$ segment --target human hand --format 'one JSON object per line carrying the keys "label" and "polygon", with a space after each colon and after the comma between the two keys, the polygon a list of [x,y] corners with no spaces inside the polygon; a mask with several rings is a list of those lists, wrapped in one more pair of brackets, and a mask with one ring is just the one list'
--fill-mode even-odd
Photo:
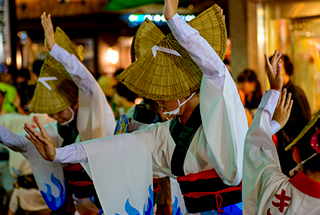
{"label": "human hand", "polygon": [[55,146],[51,139],[37,117],[35,117],[35,121],[37,125],[40,130],[41,134],[35,130],[32,126],[26,123],[24,129],[29,135],[30,136],[26,135],[24,136],[33,143],[40,154],[45,160],[52,161],[55,157],[56,153],[55,148]]}
{"label": "human hand", "polygon": [[165,0],[164,8],[163,9],[163,13],[165,17],[166,20],[168,20],[172,18],[177,12],[179,0]]}
{"label": "human hand", "polygon": [[288,98],[287,95],[287,89],[283,89],[282,93],[280,94],[276,108],[274,112],[273,117],[272,119],[278,122],[281,128],[283,128],[286,123],[287,122],[290,115],[291,109],[292,109],[293,101],[291,98],[291,93],[288,94]]}
{"label": "human hand", "polygon": [[45,45],[50,52],[55,43],[54,36],[54,31],[51,19],[51,15],[46,15],[45,11],[41,16],[41,23],[43,27],[45,34]]}
{"label": "human hand", "polygon": [[283,84],[282,72],[281,65],[281,57],[282,55],[276,50],[272,58],[271,63],[269,60],[267,55],[265,53],[265,58],[267,66],[267,73],[271,89],[281,91]]}

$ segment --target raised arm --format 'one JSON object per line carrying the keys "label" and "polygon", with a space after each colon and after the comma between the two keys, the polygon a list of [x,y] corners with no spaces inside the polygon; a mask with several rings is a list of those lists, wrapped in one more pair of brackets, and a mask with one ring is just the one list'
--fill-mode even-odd
{"label": "raised arm", "polygon": [[[270,123],[278,102],[280,91],[282,87],[282,80],[280,60],[281,55],[276,51],[272,61],[270,63],[266,55],[266,59],[268,68],[268,76],[271,88],[271,90],[267,91],[263,97],[253,121],[248,131],[245,142],[243,169],[243,193],[242,193],[244,205],[244,213],[256,214],[260,199],[262,195],[271,195],[268,192],[264,193],[267,188],[272,190],[272,183],[277,179],[284,179],[287,177],[281,173],[280,165],[277,151],[271,137],[271,132]],[[289,95],[287,102],[286,99],[286,91],[284,91],[280,99],[279,104],[283,114],[288,115],[292,107],[292,102]],[[283,127],[283,121],[279,119],[279,124]]]}
{"label": "raised arm", "polygon": [[220,91],[224,91],[223,90],[225,75],[227,70],[224,64],[220,58],[214,50],[204,38],[200,36],[199,32],[186,23],[181,17],[177,14],[178,0],[165,0],[164,13],[166,20],[167,18],[167,23],[175,37],[183,48],[187,50],[192,58],[199,67],[203,73],[215,87],[217,87]]}
{"label": "raised arm", "polygon": [[52,23],[50,14],[47,16],[44,12],[41,17],[41,23],[43,27],[45,34],[45,42],[46,46],[50,52],[48,53],[63,65],[71,76],[77,86],[90,98],[92,98],[94,93],[98,90],[101,90],[98,84],[95,79],[85,66],[79,61],[75,55],[69,53],[65,50],[55,43],[54,35],[54,31]]}

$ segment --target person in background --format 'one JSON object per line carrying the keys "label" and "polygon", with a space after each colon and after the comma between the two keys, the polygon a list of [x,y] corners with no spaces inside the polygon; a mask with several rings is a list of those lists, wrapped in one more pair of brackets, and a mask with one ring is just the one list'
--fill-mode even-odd
{"label": "person in background", "polygon": [[[164,113],[175,118],[167,122],[154,124],[133,133],[102,138],[80,145],[75,144],[65,147],[56,150],[50,138],[39,122],[40,134],[28,125],[25,127],[30,139],[45,159],[59,163],[84,162],[88,161],[94,179],[99,177],[99,181],[93,182],[102,189],[109,185],[117,185],[105,183],[109,175],[105,165],[101,166],[101,162],[107,163],[111,156],[105,157],[106,152],[119,156],[116,152],[122,149],[121,154],[127,149],[133,157],[137,155],[131,149],[138,148],[142,151],[151,153],[154,167],[158,169],[157,175],[177,176],[189,214],[196,213],[217,214],[225,210],[225,214],[242,214],[241,191],[240,182],[242,178],[242,162],[244,138],[247,131],[247,122],[244,110],[234,82],[221,59],[224,57],[224,52],[219,55],[199,33],[199,32],[184,21],[177,12],[179,0],[165,0],[164,15],[171,30],[176,40],[170,35],[157,44],[160,48],[169,47],[172,54],[160,51],[155,58],[150,48],[144,56],[149,56],[139,58],[119,75],[122,82],[133,85],[132,90],[138,91],[139,83],[144,86],[145,82],[129,79],[143,73],[138,67],[152,61],[154,67],[152,72],[158,72],[170,81],[161,81],[161,76],[154,75],[155,82],[139,92],[140,95],[157,101]],[[220,25],[210,31],[221,30],[226,35],[224,22],[219,7],[215,5],[209,9],[211,15],[219,20]],[[101,198],[103,209],[107,210],[112,207],[111,202]],[[122,165],[125,159],[122,155],[120,163],[114,162],[112,168]],[[179,96],[171,87],[171,83],[175,83],[175,88],[180,92]],[[100,150],[96,150],[98,144],[108,144]],[[148,167],[143,170],[139,171],[139,176],[147,172]],[[146,69],[144,75],[153,74],[150,69]],[[177,73],[181,75],[182,82],[177,81]],[[166,67],[171,64],[173,70],[176,74]],[[130,169],[127,168],[125,173],[131,175]],[[168,58],[167,62],[160,62],[164,58]],[[178,57],[174,51],[180,50]],[[163,86],[161,91],[159,85],[160,81]],[[170,46],[171,41],[177,48]],[[180,67],[173,63],[179,62]],[[136,168],[132,171],[138,172]],[[95,177],[95,173],[100,175]],[[185,48],[186,52],[181,47]]]}
{"label": "person in background", "polygon": [[32,71],[35,76],[35,79],[37,79],[37,81],[40,74],[41,68],[44,63],[44,61],[42,60],[35,60],[32,65]]}
{"label": "person in background", "polygon": [[[318,215],[320,210],[320,154],[320,146],[319,142],[320,138],[320,110],[316,115],[289,146],[287,150],[294,147],[293,151],[291,154],[298,165],[293,169],[299,171],[294,177],[290,178],[281,171],[277,150],[272,141],[271,136],[274,131],[270,126],[271,118],[276,114],[278,118],[279,128],[284,126],[290,116],[290,112],[293,107],[293,101],[290,93],[286,97],[287,91],[284,87],[282,95],[280,94],[282,87],[281,65],[279,61],[275,60],[269,62],[266,54],[265,56],[268,68],[268,75],[271,89],[265,93],[260,104],[256,115],[248,131],[245,144],[244,156],[243,183],[243,210],[244,214],[271,215],[289,215],[293,214],[298,215]],[[277,51],[273,57],[279,60]],[[273,65],[278,62],[276,67]]]}
{"label": "person in background", "polygon": [[[42,68],[33,99],[31,100],[30,111],[37,113],[46,113],[57,121],[54,123],[49,123],[45,126],[50,132],[57,146],[66,145],[76,142],[113,135],[115,124],[113,113],[105,98],[104,94],[93,76],[81,62],[78,54],[72,43],[65,33],[59,28],[54,32],[53,26],[51,20],[51,16],[44,13],[41,17],[45,35],[46,46],[49,51],[45,63]],[[71,165],[65,165],[62,172],[62,166],[55,166],[37,159],[37,155],[32,154],[33,147],[29,147],[31,142],[26,138],[24,133],[17,134],[12,132],[0,125],[0,134],[1,143],[23,154],[26,154],[39,188],[42,192],[47,204],[58,214],[74,213],[74,204],[78,214],[90,213],[95,214],[99,214],[99,210],[90,199],[96,192],[90,178],[79,163]],[[52,197],[48,186],[57,187],[53,183],[59,181],[63,187],[64,181],[64,177],[67,187],[67,193],[74,201],[69,210],[64,207],[68,201],[65,189],[60,189],[58,195]],[[39,118],[35,117],[35,121],[39,122]],[[51,180],[54,175],[56,180]]]}
{"label": "person in background", "polygon": [[247,69],[240,73],[237,79],[239,87],[244,93],[245,95],[245,108],[248,108],[253,116],[255,115],[256,108],[257,108],[260,102],[262,96],[261,87],[255,72],[249,69]]}
{"label": "person in background", "polygon": [[283,173],[289,176],[289,171],[295,167],[296,163],[293,159],[290,151],[284,151],[285,147],[289,145],[296,137],[310,120],[311,118],[311,114],[309,104],[305,95],[302,89],[294,84],[291,79],[294,72],[293,65],[288,55],[282,55],[282,66],[283,88],[286,88],[288,92],[292,94],[293,105],[289,119],[285,126],[277,133],[278,143],[277,147],[281,166]]}
{"label": "person in background", "polygon": [[116,104],[117,112],[118,110],[119,116],[120,116],[125,113],[131,115],[133,114],[128,112],[132,107],[134,107],[136,98],[138,98],[138,95],[129,89],[123,84],[119,82],[116,86],[112,101]]}

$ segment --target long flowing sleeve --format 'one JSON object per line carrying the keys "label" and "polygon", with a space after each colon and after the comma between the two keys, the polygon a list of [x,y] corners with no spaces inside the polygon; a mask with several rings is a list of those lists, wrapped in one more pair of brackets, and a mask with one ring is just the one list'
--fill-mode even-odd
{"label": "long flowing sleeve", "polygon": [[199,35],[199,32],[186,23],[179,15],[180,14],[175,14],[170,20],[166,20],[170,29],[182,47],[183,47],[187,50],[192,58],[199,67],[203,73],[214,86],[221,91],[223,91],[225,75],[227,71],[226,67],[217,54],[214,50],[204,38]]}
{"label": "long flowing sleeve", "polygon": [[50,54],[65,67],[80,90],[79,91],[79,104],[77,120],[77,127],[82,140],[86,140],[108,136],[113,135],[115,127],[115,120],[113,112],[110,106],[107,101],[105,96],[99,85],[95,79],[85,66],[79,61],[75,55],[69,53],[58,45],[56,43],[50,52]]}
{"label": "long flowing sleeve", "polygon": [[244,214],[256,214],[258,206],[261,207],[266,203],[272,194],[269,193],[275,190],[279,183],[274,183],[276,181],[289,179],[281,172],[277,150],[272,140],[270,123],[276,106],[279,95],[279,92],[274,90],[270,90],[265,93],[259,106],[256,114],[247,134],[245,144],[243,167],[243,185],[242,194],[244,205]]}
{"label": "long flowing sleeve", "polygon": [[56,148],[56,155],[53,161],[51,162],[60,163],[80,163],[87,162],[87,156],[85,151],[82,145],[80,144],[73,144],[60,148]]}
{"label": "long flowing sleeve", "polygon": [[242,104],[235,84],[231,76],[218,55],[205,39],[199,35],[199,32],[190,26],[176,13],[171,19],[167,21],[172,32],[182,47],[186,49],[192,58],[204,74],[202,79],[200,91],[200,110],[205,136],[209,146],[207,151],[211,163],[225,184],[230,185],[235,185],[239,184],[242,178],[242,166],[244,141],[248,126],[244,108]]}
{"label": "long flowing sleeve", "polygon": [[79,61],[75,55],[69,53],[58,45],[59,44],[54,44],[54,45],[51,51],[50,50],[50,55],[53,57],[63,65],[66,69],[72,78],[75,83],[88,97],[92,98],[94,94],[97,87],[99,87],[99,86],[95,79],[85,66]]}
{"label": "long flowing sleeve", "polygon": [[0,126],[0,140],[2,144],[6,146],[15,151],[22,152],[26,152],[27,150],[26,142],[22,136],[11,132],[6,128],[2,126]]}

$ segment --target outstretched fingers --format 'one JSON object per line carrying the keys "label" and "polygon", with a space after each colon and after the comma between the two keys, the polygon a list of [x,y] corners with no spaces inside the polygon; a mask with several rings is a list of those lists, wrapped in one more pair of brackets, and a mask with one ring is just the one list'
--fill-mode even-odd
{"label": "outstretched fingers", "polygon": [[[51,140],[51,139],[47,133],[45,129],[41,123],[38,117],[35,117],[35,121],[43,137],[44,137]],[[41,139],[41,136],[40,137]]]}

